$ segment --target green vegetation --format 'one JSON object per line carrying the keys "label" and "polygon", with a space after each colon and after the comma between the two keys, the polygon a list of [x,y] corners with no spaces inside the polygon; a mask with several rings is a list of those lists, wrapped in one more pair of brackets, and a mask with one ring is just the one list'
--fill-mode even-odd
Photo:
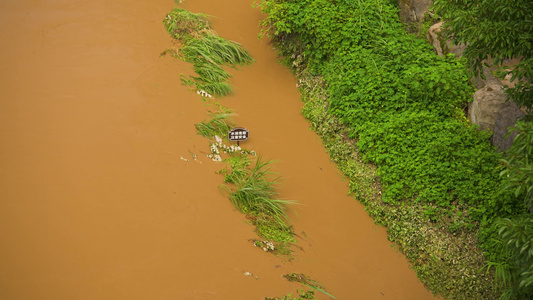
{"label": "green vegetation", "polygon": [[508,213],[507,218],[497,219],[491,228],[499,234],[491,240],[491,247],[496,250],[489,263],[489,267],[494,267],[500,287],[505,290],[502,299],[533,299],[533,216],[530,211],[533,206],[533,165],[531,161],[533,154],[533,124],[529,122],[519,122],[512,130],[518,133],[514,139],[514,143],[508,151],[506,158],[502,160],[505,167],[501,174],[503,181],[499,197],[511,205],[517,206],[514,210],[522,213],[514,215]]}
{"label": "green vegetation", "polygon": [[[332,158],[350,181],[350,191],[365,205],[368,212],[377,222],[386,226],[391,240],[395,242],[411,261],[419,277],[434,292],[451,299],[495,299],[507,286],[494,284],[494,271],[501,273],[502,268],[484,268],[487,259],[502,267],[511,256],[526,264],[531,261],[511,253],[518,248],[503,247],[505,237],[514,236],[512,244],[519,245],[520,238],[504,232],[521,229],[527,225],[500,227],[497,217],[526,214],[526,206],[517,203],[505,187],[505,180],[498,175],[506,167],[499,162],[504,156],[495,152],[488,141],[489,134],[479,131],[466,120],[463,112],[473,91],[465,60],[457,60],[453,56],[437,57],[428,42],[406,33],[398,19],[396,7],[388,0],[295,0],[291,1],[265,0],[259,5],[267,15],[263,25],[286,61],[300,78],[302,96],[305,102],[304,115],[311,120],[312,128],[320,134]],[[528,275],[522,267],[512,267],[516,271],[511,280]],[[529,281],[520,280],[526,288]]]}
{"label": "green vegetation", "polygon": [[292,273],[283,275],[284,278],[291,282],[297,282],[308,287],[313,290],[306,291],[302,290],[298,290],[299,295],[295,296],[289,293],[289,294],[283,297],[279,298],[278,297],[274,298],[270,298],[266,297],[265,300],[293,300],[308,299],[312,300],[316,299],[314,295],[316,291],[320,292],[328,296],[333,299],[337,299],[333,295],[329,294],[322,285],[322,284],[314,280],[307,275],[302,273]]}
{"label": "green vegetation", "polygon": [[329,294],[322,285],[322,284],[314,280],[307,275],[302,273],[290,273],[282,276],[291,282],[298,282],[307,286],[328,296],[333,299],[337,299],[333,295]]}
{"label": "green vegetation", "polygon": [[[248,218],[256,228],[258,235],[264,240],[257,240],[253,243],[267,251],[273,251],[280,254],[290,254],[289,244],[295,242],[290,221],[286,213],[286,209],[289,204],[294,204],[291,201],[279,199],[275,187],[276,182],[280,179],[271,170],[269,166],[272,161],[262,161],[262,157],[258,156],[253,164],[247,155],[237,155],[228,159],[230,167],[224,171],[225,175],[224,182],[228,183],[221,186],[229,194],[228,196],[233,204],[238,210],[247,215]],[[231,188],[228,184],[232,184]]]}
{"label": "green vegetation", "polygon": [[273,298],[265,297],[265,300],[306,300],[304,299],[312,300],[316,299],[314,296],[314,292],[312,291],[307,291],[299,290],[298,293],[298,295],[294,296],[293,295],[289,293],[289,294],[280,298],[279,297]]}
{"label": "green vegetation", "polygon": [[[533,111],[533,90],[531,82],[533,75],[533,2],[529,0],[464,0],[460,1],[440,0],[434,0],[434,7],[437,14],[441,16],[445,22],[444,36],[457,44],[467,44],[468,46],[463,55],[467,60],[474,74],[483,76],[482,68],[484,64],[488,65],[490,58],[495,67],[501,68],[500,77],[504,77],[509,74],[516,83],[514,87],[506,89],[509,98],[519,105],[525,107],[530,115]],[[506,59],[519,58],[520,63],[512,68],[502,68]]]}
{"label": "green vegetation", "polygon": [[[383,1],[301,1],[286,2],[265,1],[263,7],[269,14],[268,25],[277,28],[283,24],[284,31],[274,37],[281,47],[291,41],[299,47],[284,47],[286,57],[301,55],[303,65],[309,67],[313,73],[322,75],[326,83],[329,96],[329,112],[337,116],[341,122],[350,128],[349,137],[357,137],[365,159],[378,164],[380,181],[385,186],[383,198],[385,202],[398,203],[403,199],[417,198],[422,201],[445,207],[457,200],[466,203],[481,203],[496,189],[494,172],[486,172],[496,168],[499,156],[492,152],[486,136],[470,126],[460,116],[472,91],[464,65],[453,57],[441,58],[435,55],[428,43],[405,33],[402,25],[398,22],[396,9]],[[275,11],[271,6],[282,6]],[[275,15],[279,11],[283,11],[284,15]]]}
{"label": "green vegetation", "polygon": [[208,113],[210,119],[201,122],[197,124],[195,124],[198,134],[211,140],[212,140],[217,136],[222,137],[226,135],[235,125],[229,118],[235,114],[229,112],[218,112],[214,113]]}
{"label": "green vegetation", "polygon": [[[261,239],[253,240],[255,245],[268,252],[285,255],[291,254],[290,245],[296,242],[290,221],[286,213],[288,206],[295,203],[292,201],[279,199],[275,187],[280,178],[271,170],[272,161],[265,161],[253,151],[247,150],[235,145],[229,146],[225,144],[226,139],[220,136],[226,137],[227,132],[235,125],[230,118],[232,114],[226,111],[210,114],[211,118],[196,124],[197,133],[211,140],[211,153],[207,156],[214,161],[226,163],[226,168],[218,172],[224,175],[224,184],[219,188],[226,193],[234,206],[241,212],[245,214],[250,221],[256,228],[256,232]],[[225,158],[221,157],[225,154]]]}
{"label": "green vegetation", "polygon": [[474,233],[473,224],[467,219],[469,207],[461,205],[451,208],[444,208],[418,201],[405,200],[399,205],[384,203],[381,198],[382,191],[375,166],[364,162],[354,140],[349,138],[347,134],[348,130],[337,118],[327,112],[328,94],[320,77],[315,76],[304,70],[300,75],[300,89],[304,103],[303,115],[311,121],[311,128],[319,134],[331,158],[347,178],[350,192],[364,205],[366,210],[376,223],[387,227],[389,240],[395,243],[410,261],[419,278],[436,293],[443,295],[448,299],[488,299],[495,298],[495,293],[492,289],[492,277],[481,270],[485,263],[485,257],[477,248],[477,240]]}
{"label": "green vegetation", "polygon": [[166,17],[163,22],[167,31],[171,36],[182,44],[180,48],[176,50],[167,50],[161,54],[172,53],[177,58],[193,64],[194,70],[198,76],[182,76],[182,83],[186,85],[192,86],[204,96],[211,97],[219,97],[231,94],[232,89],[227,80],[231,77],[224,69],[223,66],[234,68],[244,65],[249,65],[254,61],[249,52],[236,42],[230,41],[220,37],[211,29],[207,16],[203,14],[196,14],[180,8],[174,8]]}
{"label": "green vegetation", "polygon": [[198,134],[209,139],[211,151],[208,157],[217,162],[225,162],[227,167],[219,172],[224,175],[224,184],[220,187],[222,191],[227,193],[232,203],[240,212],[244,213],[254,226],[260,239],[253,240],[255,245],[266,251],[284,255],[290,254],[290,245],[296,242],[290,221],[286,213],[287,207],[292,201],[279,199],[275,187],[279,179],[271,170],[272,161],[263,161],[261,157],[257,157],[254,151],[247,150],[237,146],[229,146],[224,143],[227,133],[235,126],[235,122],[230,118],[234,115],[230,110],[224,108],[213,98],[227,95],[231,93],[231,88],[228,82],[230,75],[224,70],[224,66],[235,68],[239,66],[250,64],[254,61],[248,52],[239,44],[220,37],[211,29],[207,15],[192,13],[184,9],[174,8],[166,17],[163,22],[168,33],[181,44],[181,48],[166,50],[163,54],[170,53],[175,57],[191,63],[197,76],[182,77],[182,83],[196,87],[196,91],[202,98],[218,108],[217,112],[209,113],[209,119],[195,124]]}
{"label": "green vegetation", "polygon": [[[527,111],[526,122],[518,122],[514,129],[518,134],[515,138],[512,146],[501,161],[505,167],[500,174],[503,182],[496,197],[495,205],[500,207],[499,217],[486,231],[488,237],[483,245],[488,254],[490,268],[494,267],[499,288],[505,291],[501,299],[533,299],[533,217],[531,213],[533,184],[533,168],[530,161],[533,154],[533,132],[531,120],[533,109],[533,92],[531,80],[533,74],[533,2],[527,0],[509,1],[500,0],[458,1],[435,0],[434,4],[435,12],[443,18],[445,27],[444,36],[455,43],[468,45],[463,55],[467,59],[469,68],[475,76],[483,76],[483,66],[490,67],[500,79],[510,75],[514,87],[505,86],[508,99],[513,101]],[[509,67],[504,66],[507,59],[519,59],[518,65]]]}

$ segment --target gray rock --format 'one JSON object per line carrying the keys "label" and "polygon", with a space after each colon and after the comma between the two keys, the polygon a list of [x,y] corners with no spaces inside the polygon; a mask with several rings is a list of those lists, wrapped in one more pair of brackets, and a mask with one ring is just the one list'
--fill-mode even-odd
{"label": "gray rock", "polygon": [[492,143],[499,151],[505,152],[512,144],[513,140],[516,135],[516,132],[506,138],[505,136],[507,135],[509,127],[514,126],[517,120],[521,119],[525,114],[514,102],[508,101],[503,104],[498,113],[495,121],[494,128],[494,133],[492,137]]}
{"label": "gray rock", "polygon": [[473,101],[469,106],[469,118],[472,123],[479,125],[480,129],[493,131],[498,113],[506,101],[506,96],[503,91],[500,83],[489,83],[474,93]]}

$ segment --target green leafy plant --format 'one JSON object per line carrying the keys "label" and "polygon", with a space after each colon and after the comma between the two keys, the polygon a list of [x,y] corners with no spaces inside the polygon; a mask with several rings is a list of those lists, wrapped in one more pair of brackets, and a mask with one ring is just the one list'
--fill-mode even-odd
{"label": "green leafy plant", "polygon": [[488,263],[488,268],[493,267],[501,288],[505,289],[501,299],[526,299],[533,298],[533,215],[529,212],[533,205],[532,201],[533,181],[533,167],[531,161],[533,153],[533,124],[529,122],[518,122],[509,134],[516,133],[513,144],[508,150],[505,158],[501,160],[504,165],[504,169],[500,174],[503,180],[500,190],[499,196],[508,198],[515,207],[507,214],[518,213],[507,218],[499,218],[492,226],[493,232],[491,242],[492,247],[496,253]]}
{"label": "green leafy plant", "polygon": [[505,256],[506,260],[495,262],[489,262],[489,268],[494,267],[496,271],[496,275],[505,291],[502,295],[500,299],[529,299],[533,298],[533,217],[529,214],[521,214],[510,219],[508,218],[499,219],[494,225],[498,228],[498,238],[497,242],[500,244],[501,250]]}
{"label": "green leafy plant", "polygon": [[504,170],[499,174],[504,178],[502,190],[511,190],[515,198],[528,207],[533,207],[533,123],[529,122],[518,122],[515,127],[511,128],[509,135],[516,131],[517,135],[513,138],[513,145],[506,153],[506,157],[501,160],[504,165]]}

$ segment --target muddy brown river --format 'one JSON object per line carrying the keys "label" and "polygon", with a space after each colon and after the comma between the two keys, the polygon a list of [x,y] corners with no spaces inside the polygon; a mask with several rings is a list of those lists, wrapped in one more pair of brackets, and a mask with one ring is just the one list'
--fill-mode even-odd
{"label": "muddy brown river", "polygon": [[[256,64],[233,73],[234,95],[221,100],[221,104],[236,109],[238,125],[249,128],[252,138],[243,145],[279,162],[274,166],[284,179],[280,196],[300,202],[290,214],[296,232],[303,236],[292,261],[282,259],[253,246],[249,240],[255,237],[253,228],[220,192],[221,175],[214,173],[223,166],[207,159],[208,141],[196,134],[193,124],[205,119],[209,109],[196,94],[180,84],[179,73],[190,73],[191,66],[158,54],[173,44],[162,24],[162,18],[175,6],[172,0],[139,1],[81,0],[2,0],[0,4],[0,92],[0,299],[261,299],[294,293],[303,286],[286,281],[281,275],[294,272],[305,273],[321,283],[338,299],[429,299],[433,297],[416,277],[405,258],[391,247],[383,228],[374,225],[359,203],[347,195],[347,186],[300,112],[301,106],[295,80],[287,69],[277,64],[275,53],[265,40],[258,40],[260,13],[248,0],[188,0],[183,5],[187,9],[212,15],[214,28],[221,36],[242,43],[256,59]],[[191,153],[198,155],[198,161],[191,160]],[[330,299],[318,292],[319,299]]]}

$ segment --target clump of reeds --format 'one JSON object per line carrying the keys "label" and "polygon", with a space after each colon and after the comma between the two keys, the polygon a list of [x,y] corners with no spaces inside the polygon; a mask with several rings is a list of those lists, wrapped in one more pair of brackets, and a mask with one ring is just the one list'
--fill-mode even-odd
{"label": "clump of reeds", "polygon": [[[176,57],[192,64],[195,71],[198,76],[190,76],[181,79],[183,84],[195,86],[198,91],[202,90],[214,96],[226,96],[230,94],[232,90],[227,80],[231,77],[221,66],[235,68],[239,66],[251,64],[254,60],[248,51],[242,47],[239,43],[227,40],[218,36],[211,28],[207,16],[203,14],[195,14],[183,9],[175,8],[172,12],[168,14],[164,21],[165,28],[171,36],[181,42],[182,48],[174,52]],[[165,51],[164,54],[171,51]]]}
{"label": "clump of reeds", "polygon": [[168,13],[163,22],[166,30],[172,37],[180,41],[182,41],[192,36],[198,35],[200,32],[205,31],[210,29],[209,16],[204,14],[198,13],[193,13],[186,10],[178,8],[174,8],[170,13]]}
{"label": "clump of reeds", "polygon": [[229,118],[235,114],[229,112],[217,112],[213,113],[209,113],[210,119],[202,121],[202,122],[195,124],[198,134],[209,139],[213,139],[217,136],[222,137],[226,136],[233,126],[234,128],[234,122]]}
{"label": "clump of reeds", "polygon": [[239,156],[239,158],[231,160],[231,169],[226,173],[224,182],[233,184],[232,188],[225,184],[220,187],[229,193],[229,197],[233,205],[240,211],[248,216],[248,218],[257,229],[259,236],[263,238],[277,243],[276,250],[286,249],[285,244],[294,242],[290,220],[287,215],[287,208],[293,201],[280,199],[275,188],[279,178],[275,173],[271,171],[270,165],[273,161],[263,161],[260,155],[253,164],[247,156]]}
{"label": "clump of reeds", "polygon": [[323,285],[317,281],[313,280],[310,276],[302,273],[289,273],[291,274],[286,274],[282,276],[291,282],[298,282],[303,284],[330,297],[334,299],[336,299],[337,298],[327,292]]}
{"label": "clump of reeds", "polygon": [[204,35],[200,38],[190,40],[182,50],[183,55],[186,60],[194,63],[199,62],[204,63],[204,61],[217,65],[225,65],[233,67],[249,64],[253,62],[253,59],[247,50],[242,47],[239,43],[227,40],[218,36],[209,33]]}

